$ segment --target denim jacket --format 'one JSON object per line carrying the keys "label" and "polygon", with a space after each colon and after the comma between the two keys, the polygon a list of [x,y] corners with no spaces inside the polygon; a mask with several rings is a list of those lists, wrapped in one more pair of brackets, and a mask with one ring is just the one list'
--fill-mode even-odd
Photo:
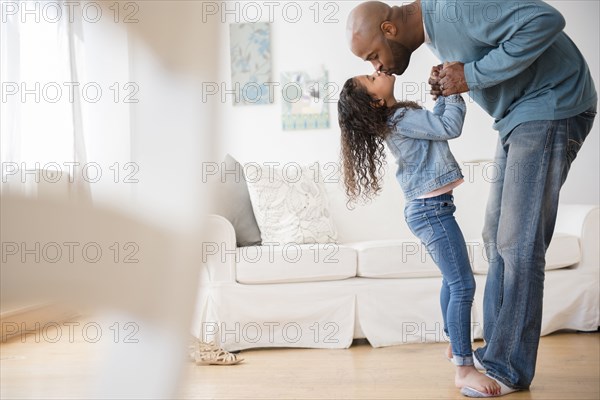
{"label": "denim jacket", "polygon": [[460,95],[453,95],[446,97],[439,97],[432,112],[425,109],[399,108],[390,119],[391,132],[386,138],[386,143],[397,161],[397,167],[396,177],[401,186],[407,201],[412,200],[455,181],[463,177],[459,166],[451,152],[447,141],[460,136],[466,111],[466,105]]}

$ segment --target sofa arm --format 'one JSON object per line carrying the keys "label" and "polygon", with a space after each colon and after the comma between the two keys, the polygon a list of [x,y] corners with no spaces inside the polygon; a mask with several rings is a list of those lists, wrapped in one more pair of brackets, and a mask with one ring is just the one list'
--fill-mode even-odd
{"label": "sofa arm", "polygon": [[202,246],[202,265],[206,268],[207,276],[210,283],[221,282],[236,282],[236,274],[235,270],[237,249],[235,231],[232,224],[225,218],[219,215],[208,215],[206,218],[206,234]]}
{"label": "sofa arm", "polygon": [[557,219],[555,228],[555,232],[567,233],[576,236],[580,238],[581,254],[581,260],[577,267],[597,274],[600,273],[600,249],[597,247],[600,239],[600,207],[596,205],[569,205],[561,204],[559,206]]}

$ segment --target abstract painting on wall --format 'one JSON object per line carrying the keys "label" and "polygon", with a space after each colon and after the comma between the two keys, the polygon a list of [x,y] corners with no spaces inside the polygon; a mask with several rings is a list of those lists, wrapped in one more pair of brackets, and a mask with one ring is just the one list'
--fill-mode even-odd
{"label": "abstract painting on wall", "polygon": [[271,81],[271,48],[270,23],[243,23],[230,25],[230,46],[232,79],[232,90],[235,90],[234,104],[241,105],[268,104],[273,102],[266,83]]}
{"label": "abstract painting on wall", "polygon": [[283,106],[282,113],[282,124],[284,130],[323,129],[329,128],[329,109],[328,105],[331,100],[331,87],[333,84],[327,82],[328,78],[327,71],[322,66],[313,70],[308,70],[296,72],[286,72],[282,73],[281,89]]}

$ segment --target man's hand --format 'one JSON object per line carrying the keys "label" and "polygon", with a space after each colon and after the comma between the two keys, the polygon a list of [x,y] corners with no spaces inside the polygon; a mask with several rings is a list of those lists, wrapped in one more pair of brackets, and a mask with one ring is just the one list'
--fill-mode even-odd
{"label": "man's hand", "polygon": [[442,69],[443,65],[441,64],[432,67],[430,75],[428,82],[431,87],[430,93],[434,101],[443,94],[440,88],[440,79],[439,74]]}
{"label": "man's hand", "polygon": [[452,62],[450,63],[444,63],[443,67],[439,73],[439,80],[441,92],[443,96],[448,96],[452,94],[458,94],[470,91],[465,80],[464,71],[464,64],[460,62]]}

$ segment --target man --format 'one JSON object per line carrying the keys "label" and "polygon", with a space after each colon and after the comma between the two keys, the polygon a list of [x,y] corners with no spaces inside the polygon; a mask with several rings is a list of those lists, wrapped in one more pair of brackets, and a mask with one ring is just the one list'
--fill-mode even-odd
{"label": "man", "polygon": [[[495,161],[503,172],[502,177],[492,184],[486,215],[483,236],[490,265],[484,296],[484,347],[475,350],[475,358],[502,387],[502,394],[529,388],[534,375],[541,328],[545,254],[554,230],[560,189],[565,181],[571,164],[592,126],[596,113],[597,95],[587,64],[575,45],[563,31],[566,22],[560,13],[544,2],[535,0],[491,2],[421,0],[401,7],[392,7],[380,2],[366,2],[356,7],[349,16],[348,28],[351,50],[357,56],[372,63],[378,72],[401,75],[408,66],[412,53],[425,42],[445,66],[433,67],[430,80],[434,97],[466,92],[495,119],[494,128],[500,132]],[[464,389],[462,393],[468,396],[482,396]]]}

